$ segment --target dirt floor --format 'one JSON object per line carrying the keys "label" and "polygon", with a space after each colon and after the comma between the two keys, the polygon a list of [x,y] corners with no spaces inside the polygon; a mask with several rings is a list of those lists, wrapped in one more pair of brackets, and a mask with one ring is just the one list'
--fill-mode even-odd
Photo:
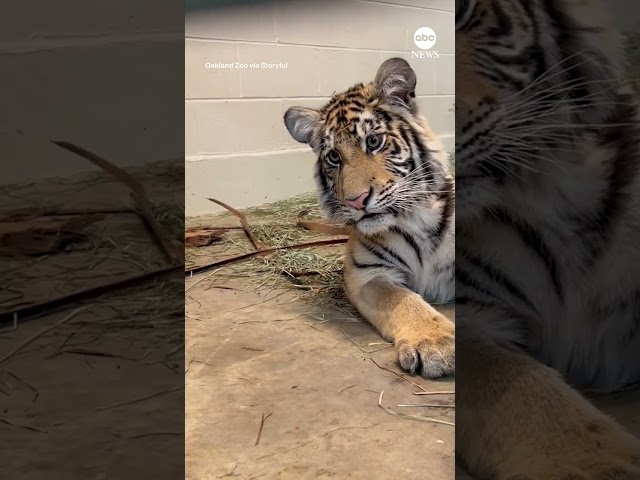
{"label": "dirt floor", "polygon": [[[221,268],[186,279],[186,479],[199,480],[219,478],[259,479],[352,479],[393,478],[445,480],[454,479],[454,394],[415,395],[419,390],[452,392],[456,389],[453,379],[428,381],[416,376],[401,377],[395,351],[343,301],[334,302],[323,296],[322,282],[336,282],[336,277],[317,275],[306,284],[274,280],[268,271],[255,275],[265,265],[283,269],[288,279],[294,263],[299,281],[305,268],[293,255],[289,258],[256,260],[249,268],[238,267],[230,273]],[[187,253],[187,265],[197,265],[252,250],[227,248],[193,249]],[[277,236],[273,228],[274,215],[255,212],[247,217],[256,232],[265,231]],[[187,225],[229,226],[239,223],[230,214],[203,219],[187,219]],[[288,243],[337,237],[329,235],[306,235],[286,233]],[[314,250],[327,258],[342,254],[343,244]],[[243,231],[227,231],[235,248],[242,241]],[[442,407],[398,407],[410,403],[433,403]],[[275,222],[283,226],[294,217],[280,213]],[[386,408],[404,415],[416,415],[417,419],[392,415]],[[453,319],[454,309],[448,306],[441,311]],[[307,291],[310,284],[319,284],[318,290]],[[323,269],[316,260],[314,268]],[[382,407],[378,404],[383,391]]]}
{"label": "dirt floor", "polygon": [[[378,406],[379,395],[384,390],[383,405],[400,412],[427,416],[455,423],[454,408],[396,407],[404,403],[435,403],[453,406],[454,395],[416,396],[417,387],[381,367],[400,373],[394,349],[384,345],[369,345],[383,341],[371,327],[339,312],[315,309],[286,290],[251,292],[206,287],[201,284],[188,291],[192,298],[187,308],[186,440],[187,478],[195,480],[236,476],[243,479],[394,478],[448,480],[454,478],[454,426],[394,417]],[[455,390],[453,380],[431,381],[408,377],[430,391]],[[196,276],[187,282],[187,289],[198,280]],[[265,419],[258,443],[263,414]],[[452,308],[445,311],[451,318]]]}
{"label": "dirt floor", "polygon": [[[45,478],[100,479],[180,478],[183,472],[184,390],[183,272],[180,264],[172,275],[153,273],[167,268],[167,261],[138,211],[128,186],[97,168],[95,174],[0,187],[0,363],[0,461],[5,479],[38,480]],[[179,209],[183,194],[175,185],[183,180],[182,163],[162,163],[133,172],[147,190],[154,218],[182,254],[183,211]],[[80,297],[68,297],[100,285],[107,289]],[[112,288],[118,282],[147,275],[124,288]]]}

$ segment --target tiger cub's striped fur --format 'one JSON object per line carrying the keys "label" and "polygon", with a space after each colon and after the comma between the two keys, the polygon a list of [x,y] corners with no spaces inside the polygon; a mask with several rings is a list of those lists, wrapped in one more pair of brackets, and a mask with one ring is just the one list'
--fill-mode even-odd
{"label": "tiger cub's striped fur", "polygon": [[385,61],[380,67],[373,83],[357,85],[342,93],[334,95],[321,109],[291,107],[284,116],[285,124],[295,140],[309,144],[318,157],[315,176],[321,202],[330,219],[352,226],[344,268],[345,286],[349,299],[365,318],[377,328],[384,338],[395,343],[402,368],[431,378],[454,373],[454,325],[429,305],[428,301],[444,303],[454,298],[454,187],[448,168],[446,154],[424,118],[418,114],[415,98],[416,75],[404,59],[395,58]]}
{"label": "tiger cub's striped fur", "polygon": [[572,387],[610,392],[640,381],[640,135],[634,97],[622,86],[620,54],[612,30],[606,23],[606,4],[590,0],[460,0],[456,13],[456,172],[458,217],[456,247],[456,293],[458,338],[457,453],[470,470],[484,478],[545,480],[562,479],[640,479],[640,447],[637,441],[578,394]]}

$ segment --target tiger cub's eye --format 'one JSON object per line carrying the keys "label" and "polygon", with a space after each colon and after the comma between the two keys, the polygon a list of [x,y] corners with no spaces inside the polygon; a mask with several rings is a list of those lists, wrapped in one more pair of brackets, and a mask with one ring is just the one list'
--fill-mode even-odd
{"label": "tiger cub's eye", "polygon": [[327,153],[326,157],[329,164],[333,166],[338,166],[341,160],[340,154],[336,151],[335,150],[331,150]]}
{"label": "tiger cub's eye", "polygon": [[382,144],[383,143],[383,139],[382,135],[374,134],[373,135],[369,135],[366,139],[366,146],[369,151],[374,151],[378,149]]}

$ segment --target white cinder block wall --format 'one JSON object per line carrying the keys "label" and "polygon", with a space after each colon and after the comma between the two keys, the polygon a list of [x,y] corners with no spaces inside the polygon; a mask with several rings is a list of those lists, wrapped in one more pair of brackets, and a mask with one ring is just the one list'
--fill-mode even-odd
{"label": "white cinder block wall", "polygon": [[[187,12],[185,28],[185,96],[186,212],[187,216],[220,211],[207,197],[213,197],[240,208],[278,200],[313,190],[312,166],[315,159],[309,148],[292,140],[283,124],[283,113],[292,105],[320,106],[335,92],[343,90],[356,83],[371,81],[383,60],[395,56],[406,58],[417,73],[418,83],[416,94],[419,106],[451,152],[454,142],[454,0],[343,0],[339,2],[274,2],[264,5]],[[413,41],[414,32],[425,25],[436,32],[437,40],[431,51],[438,52],[439,58],[417,58],[411,53],[420,51]],[[257,68],[263,63],[280,64],[279,68]]]}

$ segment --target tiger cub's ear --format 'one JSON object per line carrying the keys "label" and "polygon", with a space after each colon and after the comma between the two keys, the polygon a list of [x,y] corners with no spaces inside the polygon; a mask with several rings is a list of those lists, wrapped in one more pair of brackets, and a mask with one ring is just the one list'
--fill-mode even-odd
{"label": "tiger cub's ear", "polygon": [[313,133],[321,118],[320,113],[314,109],[306,107],[290,107],[286,112],[284,116],[284,121],[287,128],[292,137],[297,141],[301,143],[310,143]]}
{"label": "tiger cub's ear", "polygon": [[385,61],[379,68],[374,81],[374,85],[379,94],[384,98],[391,103],[403,106],[410,109],[414,108],[415,89],[417,80],[415,73],[406,60],[396,57]]}

